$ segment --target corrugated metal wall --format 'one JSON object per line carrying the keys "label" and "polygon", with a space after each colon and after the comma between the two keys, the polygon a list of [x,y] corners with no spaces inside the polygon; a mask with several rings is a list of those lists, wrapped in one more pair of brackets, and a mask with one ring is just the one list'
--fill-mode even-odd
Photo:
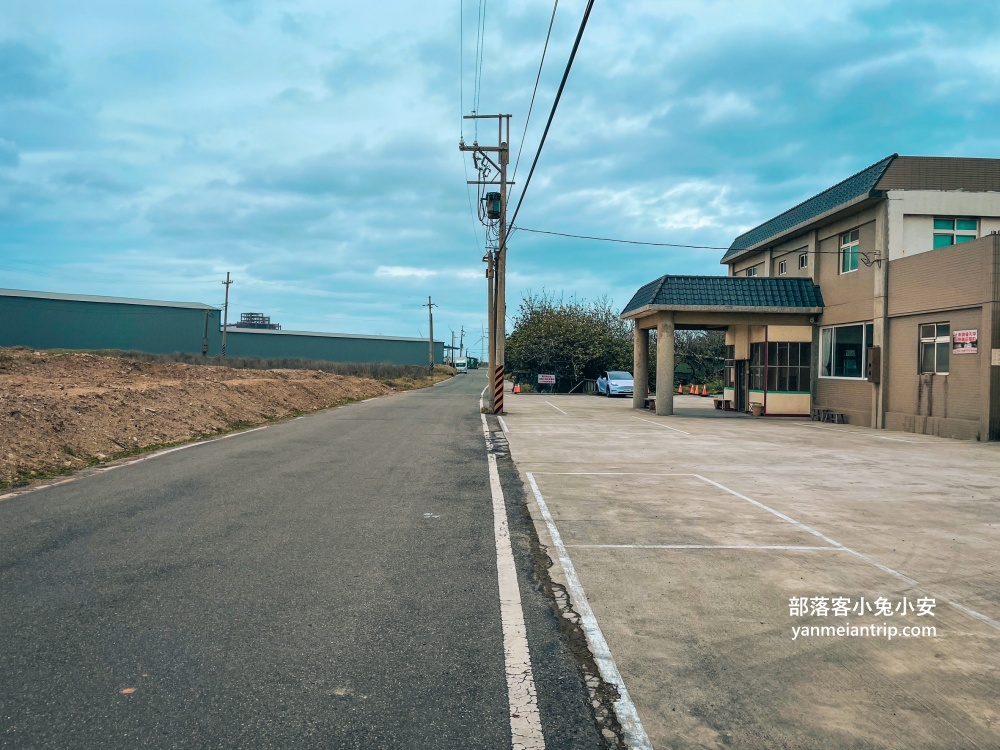
{"label": "corrugated metal wall", "polygon": [[209,355],[218,355],[221,351],[220,310],[63,300],[0,295],[0,346],[26,346],[38,349],[118,349],[160,353],[186,352],[200,354],[205,327],[206,311],[208,315]]}
{"label": "corrugated metal wall", "polygon": [[[427,341],[342,337],[283,331],[279,332],[263,331],[234,331],[230,329],[227,334],[227,355],[237,357],[270,358],[285,358],[290,357],[345,362],[370,362],[427,365],[429,353]],[[435,341],[435,363],[442,364],[444,355],[444,343]]]}
{"label": "corrugated metal wall", "polygon": [[[206,312],[209,317],[209,355],[216,356],[221,353],[221,311],[214,309],[177,307],[25,297],[0,294],[0,346],[26,346],[38,349],[118,349],[160,353],[182,352],[201,354]],[[227,355],[232,357],[317,359],[341,362],[370,362],[424,365],[428,364],[428,342],[419,340],[311,335],[307,333],[230,330],[227,335]],[[444,362],[444,342],[435,341],[435,363]]]}

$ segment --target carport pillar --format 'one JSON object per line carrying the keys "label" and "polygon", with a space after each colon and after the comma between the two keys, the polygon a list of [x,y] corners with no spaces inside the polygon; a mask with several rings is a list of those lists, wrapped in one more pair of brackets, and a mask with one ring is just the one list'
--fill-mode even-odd
{"label": "carport pillar", "polygon": [[656,415],[661,416],[668,416],[673,414],[673,396],[675,361],[674,338],[674,312],[666,312],[659,315],[657,327],[657,367],[656,378],[657,382]]}
{"label": "carport pillar", "polygon": [[633,409],[643,409],[648,391],[649,379],[648,374],[649,330],[640,328],[636,319],[634,329],[634,355],[633,372],[634,376]]}

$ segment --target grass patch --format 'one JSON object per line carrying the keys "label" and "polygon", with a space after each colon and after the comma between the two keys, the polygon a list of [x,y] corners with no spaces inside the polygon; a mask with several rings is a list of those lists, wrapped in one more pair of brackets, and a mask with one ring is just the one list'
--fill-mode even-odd
{"label": "grass patch", "polygon": [[[366,377],[383,382],[395,379],[407,379],[419,380],[427,376],[427,365],[406,365],[387,363],[357,363],[298,358],[258,358],[206,356],[187,353],[155,354],[129,350],[57,350],[47,350],[47,353],[86,354],[126,359],[138,362],[162,364],[180,363],[195,366],[222,366],[237,369],[263,370],[286,369],[316,370],[344,376]],[[437,365],[435,372],[445,366]],[[447,367],[450,371],[454,375],[454,368]]]}

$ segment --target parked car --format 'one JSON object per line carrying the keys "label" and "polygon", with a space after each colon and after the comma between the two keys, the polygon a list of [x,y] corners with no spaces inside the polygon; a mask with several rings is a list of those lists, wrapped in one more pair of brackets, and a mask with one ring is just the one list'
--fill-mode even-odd
{"label": "parked car", "polygon": [[597,381],[597,391],[599,395],[605,395],[608,397],[619,395],[626,396],[632,396],[634,389],[634,382],[632,374],[624,371],[606,371],[601,373]]}
{"label": "parked car", "polygon": [[455,368],[458,374],[468,373],[468,362],[464,359],[459,359],[455,361]]}

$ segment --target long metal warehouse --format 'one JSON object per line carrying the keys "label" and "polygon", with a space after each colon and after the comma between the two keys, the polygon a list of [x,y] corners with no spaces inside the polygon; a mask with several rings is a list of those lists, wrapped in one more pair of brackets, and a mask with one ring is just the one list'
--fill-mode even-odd
{"label": "long metal warehouse", "polygon": [[[212,356],[221,355],[221,309],[206,304],[16,290],[0,289],[0,346],[26,346],[38,349],[117,349],[159,353],[202,353],[207,338],[207,353]],[[424,365],[428,363],[428,343],[427,339],[312,332],[239,329],[230,326],[227,333],[227,355],[234,357],[261,358],[298,358],[345,362],[369,362]],[[444,361],[444,342],[434,341],[434,357],[436,364]]]}

